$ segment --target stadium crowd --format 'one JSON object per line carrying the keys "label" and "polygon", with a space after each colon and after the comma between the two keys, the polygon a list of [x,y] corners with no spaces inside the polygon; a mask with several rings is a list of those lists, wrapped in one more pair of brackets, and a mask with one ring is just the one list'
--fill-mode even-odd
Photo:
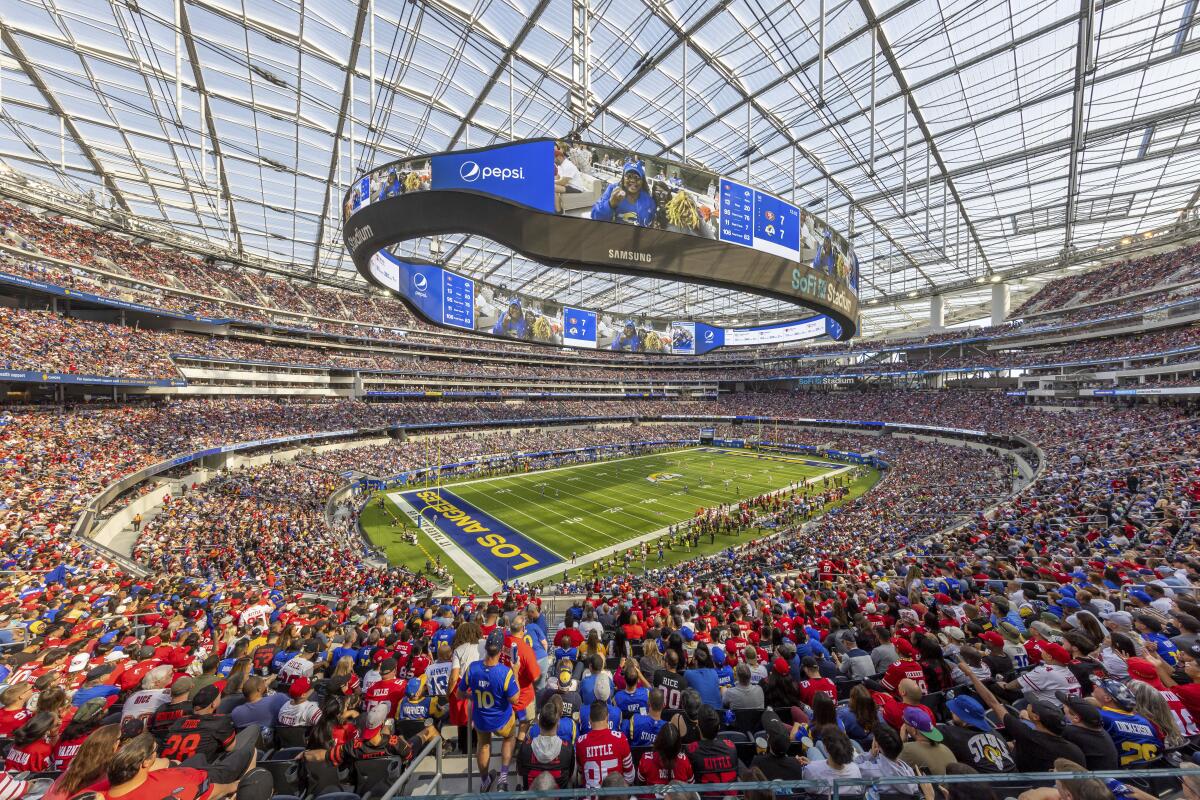
{"label": "stadium crowd", "polygon": [[[409,577],[406,587],[347,578],[330,568],[361,563],[362,546],[347,529],[329,529],[320,514],[341,455],[325,469],[278,465],[228,475],[188,493],[138,544],[156,567],[148,576],[128,574],[68,536],[73,517],[101,485],[166,455],[214,443],[395,421],[504,413],[502,408],[212,401],[6,414],[0,432],[5,507],[0,512],[3,584],[0,736],[8,737],[5,796],[39,792],[64,800],[86,790],[107,798],[156,793],[201,800],[234,791],[247,800],[279,793],[347,789],[366,794],[435,735],[470,725],[486,787],[714,783],[746,777],[793,778],[912,777],[892,790],[907,797],[932,796],[921,775],[976,770],[1004,785],[1006,772],[1155,766],[1188,753],[1200,708],[1200,609],[1192,594],[1200,569],[1192,536],[1200,485],[1197,420],[1176,411],[1092,406],[1056,413],[1026,408],[991,394],[881,392],[876,394],[744,396],[705,407],[742,413],[901,421],[1022,434],[1041,445],[1041,477],[1010,500],[1010,474],[995,456],[891,437],[832,442],[877,450],[892,466],[876,491],[798,529],[664,570],[598,579],[565,610],[523,586],[490,598],[442,595]],[[1141,795],[1134,778],[1120,786],[1089,785],[1090,797]],[[763,428],[758,433],[811,444],[813,436]],[[314,583],[343,596],[318,599],[296,591]]]}

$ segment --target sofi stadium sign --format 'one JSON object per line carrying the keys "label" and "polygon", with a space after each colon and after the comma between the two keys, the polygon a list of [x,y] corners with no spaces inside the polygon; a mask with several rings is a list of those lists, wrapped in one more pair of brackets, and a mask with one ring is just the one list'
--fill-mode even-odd
{"label": "sofi stadium sign", "polygon": [[[786,300],[829,317],[828,333],[843,341],[856,334],[858,319],[858,261],[849,242],[819,219],[793,203],[730,178],[669,161],[597,145],[565,144],[538,138],[479,149],[421,156],[387,164],[357,179],[343,202],[344,240],[360,272],[404,297],[433,322],[545,342],[546,328],[525,312],[546,317],[534,297],[499,296],[459,275],[455,286],[442,285],[440,295],[473,306],[472,314],[457,306],[449,315],[414,300],[404,285],[382,280],[376,273],[396,274],[395,268],[371,270],[372,258],[389,246],[408,239],[457,233],[479,235],[550,266],[653,277],[722,287]],[[691,332],[648,331],[641,320],[605,319],[601,309],[595,326],[617,338],[684,340]],[[704,330],[699,345],[683,352],[697,352],[718,338]],[[559,328],[567,326],[557,307],[550,309]],[[644,329],[641,336],[626,333],[627,323]],[[413,268],[435,265],[410,259]],[[672,352],[671,341],[661,342],[663,352]]]}

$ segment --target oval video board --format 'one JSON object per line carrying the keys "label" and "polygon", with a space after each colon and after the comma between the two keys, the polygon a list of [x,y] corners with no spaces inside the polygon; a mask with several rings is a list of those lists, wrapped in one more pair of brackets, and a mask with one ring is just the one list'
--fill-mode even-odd
{"label": "oval video board", "polygon": [[[486,287],[429,262],[374,257],[390,245],[414,238],[460,233],[483,236],[548,266],[626,274],[710,285],[782,299],[827,316],[822,331],[840,340],[851,339],[858,327],[858,265],[850,243],[808,212],[778,197],[725,177],[671,162],[592,144],[563,145],[548,138],[406,159],[385,165],[358,179],[343,200],[344,239],[358,270],[369,279],[397,292],[432,322],[538,341],[526,313],[527,297],[487,297]],[[646,340],[666,340],[660,352],[696,353],[717,346],[778,341],[770,331],[812,332],[814,319],[754,329],[722,329],[697,321],[673,323],[665,332],[643,331],[641,346],[615,349],[648,349]],[[611,324],[623,330],[612,338],[637,337],[637,320],[617,320]],[[568,309],[576,313],[576,332],[589,341],[586,310]],[[497,318],[488,328],[479,323],[490,309]],[[566,335],[570,315],[559,307],[562,329]],[[398,273],[420,267],[409,281]]]}

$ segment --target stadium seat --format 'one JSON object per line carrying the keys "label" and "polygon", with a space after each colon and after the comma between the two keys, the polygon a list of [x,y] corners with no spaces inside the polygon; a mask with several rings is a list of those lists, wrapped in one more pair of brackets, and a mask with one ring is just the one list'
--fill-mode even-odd
{"label": "stadium seat", "polygon": [[365,800],[370,797],[382,796],[400,776],[404,770],[404,761],[399,758],[387,758],[385,759],[372,759],[356,762],[354,766],[354,783],[355,791]]}
{"label": "stadium seat", "polygon": [[301,763],[296,758],[297,753],[286,759],[277,759],[258,762],[258,766],[268,771],[271,775],[275,792],[283,794],[298,794],[301,788]]}
{"label": "stadium seat", "polygon": [[742,732],[752,739],[754,733],[762,729],[762,719],[764,711],[760,709],[739,709],[733,711],[734,719],[732,726],[732,730]]}
{"label": "stadium seat", "polygon": [[276,726],[273,730],[276,743],[280,749],[288,748],[305,747],[307,742],[309,728],[305,726]]}

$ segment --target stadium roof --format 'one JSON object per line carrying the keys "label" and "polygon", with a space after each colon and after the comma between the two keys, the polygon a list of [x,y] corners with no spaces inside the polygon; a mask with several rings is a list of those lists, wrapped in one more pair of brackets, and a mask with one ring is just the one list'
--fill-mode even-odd
{"label": "stadium roof", "polygon": [[[528,137],[568,134],[585,117],[584,137],[682,159],[683,108],[687,104],[687,160],[714,171],[745,176],[755,183],[807,206],[845,232],[854,218],[855,243],[866,281],[863,298],[887,298],[866,310],[867,331],[924,321],[926,294],[948,285],[986,284],[995,275],[1059,262],[1068,240],[1078,249],[1167,225],[1193,210],[1200,194],[1199,27],[1194,22],[1197,0],[704,0],[590,0],[587,44],[573,17],[589,0],[124,0],[7,0],[0,15],[0,156],[15,169],[146,217],[326,277],[350,270],[335,214],[341,194],[356,171],[398,157]],[[530,292],[632,313],[723,315],[771,314],[779,305],[704,288],[683,292],[649,281],[548,270],[479,239],[442,241],[449,266]],[[947,313],[981,301],[988,286],[948,298]]]}

